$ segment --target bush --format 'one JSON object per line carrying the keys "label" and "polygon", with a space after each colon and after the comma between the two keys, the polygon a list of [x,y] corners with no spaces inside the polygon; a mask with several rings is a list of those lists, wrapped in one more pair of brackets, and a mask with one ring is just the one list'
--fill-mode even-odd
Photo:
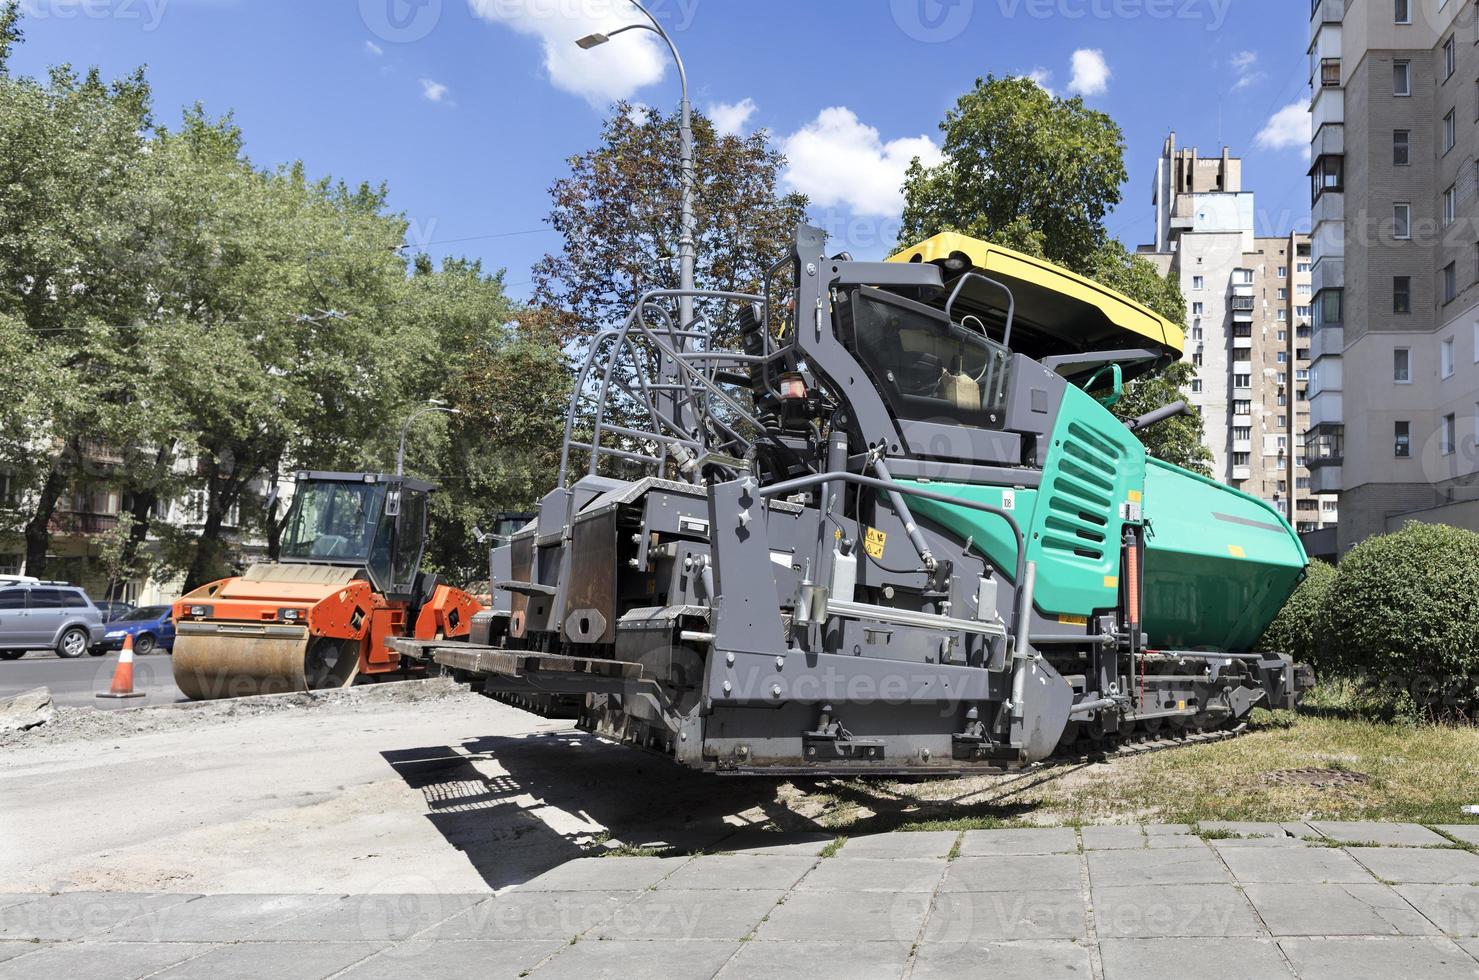
{"label": "bush", "polygon": [[1325,562],[1313,559],[1309,566],[1305,578],[1291,596],[1259,641],[1258,650],[1289,654],[1298,661],[1310,663],[1319,670],[1328,667],[1328,658],[1325,653],[1327,644],[1321,624],[1328,593],[1337,576],[1336,568]]}
{"label": "bush", "polygon": [[1328,637],[1326,664],[1337,672],[1361,679],[1384,699],[1450,713],[1455,706],[1466,710],[1473,702],[1474,678],[1479,676],[1479,534],[1450,526],[1411,523],[1395,534],[1370,538],[1345,555],[1328,590],[1315,631]]}

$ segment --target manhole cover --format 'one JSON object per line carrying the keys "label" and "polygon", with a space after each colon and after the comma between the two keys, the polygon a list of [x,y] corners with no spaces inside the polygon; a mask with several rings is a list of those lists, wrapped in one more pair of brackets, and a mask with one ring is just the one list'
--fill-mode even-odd
{"label": "manhole cover", "polygon": [[1363,773],[1327,768],[1301,768],[1266,773],[1265,777],[1268,782],[1284,785],[1294,785],[1318,787],[1335,787],[1369,783],[1370,777]]}

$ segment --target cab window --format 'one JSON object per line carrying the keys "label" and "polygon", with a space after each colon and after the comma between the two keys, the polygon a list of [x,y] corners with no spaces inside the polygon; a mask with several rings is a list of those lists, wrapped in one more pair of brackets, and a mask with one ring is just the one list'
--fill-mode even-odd
{"label": "cab window", "polygon": [[969,326],[949,322],[941,312],[867,287],[854,292],[851,312],[853,351],[868,368],[894,415],[903,420],[942,422],[982,428],[1003,428],[1012,352],[985,336],[972,319]]}

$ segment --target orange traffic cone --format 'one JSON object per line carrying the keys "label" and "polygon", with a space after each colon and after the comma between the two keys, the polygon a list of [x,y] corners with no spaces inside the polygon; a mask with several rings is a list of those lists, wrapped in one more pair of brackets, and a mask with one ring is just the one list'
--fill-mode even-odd
{"label": "orange traffic cone", "polygon": [[144,697],[145,693],[134,691],[133,680],[133,665],[134,659],[132,634],[126,634],[122,651],[113,676],[110,691],[97,693],[96,697],[110,699],[127,699]]}

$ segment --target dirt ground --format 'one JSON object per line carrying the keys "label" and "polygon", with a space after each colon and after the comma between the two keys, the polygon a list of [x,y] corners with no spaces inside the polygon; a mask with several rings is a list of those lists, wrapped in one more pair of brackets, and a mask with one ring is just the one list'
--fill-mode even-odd
{"label": "dirt ground", "polygon": [[[717,777],[683,770],[661,758],[605,743],[442,681],[373,685],[330,694],[294,695],[112,712],[62,708],[46,727],[0,736],[0,892],[42,890],[222,892],[429,893],[504,889],[578,856],[636,849],[721,850],[745,827],[849,835],[895,830],[1067,823],[1190,822],[1201,820],[1372,819],[1465,823],[1460,807],[1479,785],[1479,731],[1376,725],[1340,719],[1264,716],[1250,734],[1230,741],[1105,762],[1067,764],[1019,774],[961,779],[792,781]],[[1302,769],[1328,774],[1308,784],[1283,777]]]}

